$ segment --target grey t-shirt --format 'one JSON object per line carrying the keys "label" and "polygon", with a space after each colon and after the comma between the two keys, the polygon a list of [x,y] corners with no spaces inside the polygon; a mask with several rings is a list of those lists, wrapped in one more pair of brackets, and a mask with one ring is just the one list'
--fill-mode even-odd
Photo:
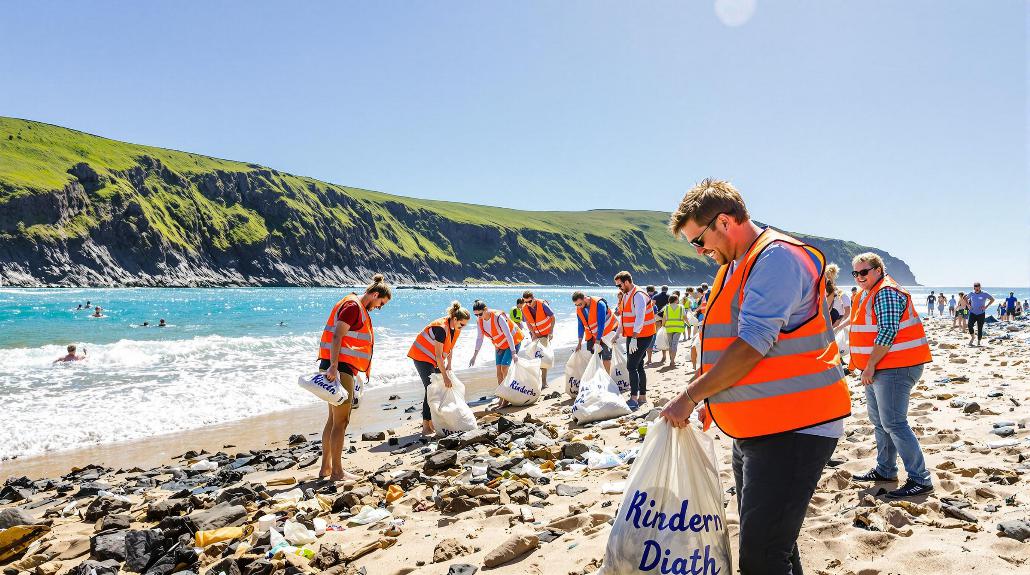
{"label": "grey t-shirt", "polygon": [[[797,328],[812,316],[819,302],[815,283],[816,264],[813,260],[810,267],[802,258],[811,258],[806,251],[776,241],[764,250],[753,266],[747,282],[738,320],[738,336],[763,355],[769,351],[778,338],[781,331]],[[800,430],[797,432],[834,438],[842,437],[844,428],[843,419],[833,421]],[[730,274],[740,263],[738,259],[731,264]]]}

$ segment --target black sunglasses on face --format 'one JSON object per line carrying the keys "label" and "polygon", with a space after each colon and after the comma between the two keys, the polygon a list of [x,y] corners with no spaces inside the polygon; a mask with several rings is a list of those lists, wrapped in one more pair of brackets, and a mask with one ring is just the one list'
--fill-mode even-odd
{"label": "black sunglasses on face", "polygon": [[852,276],[856,278],[860,277],[866,277],[874,268],[866,268],[866,269],[854,271],[851,272]]}
{"label": "black sunglasses on face", "polygon": [[695,238],[690,240],[691,244],[699,248],[704,249],[705,247],[704,243],[701,240],[702,236],[703,236],[722,213],[717,213],[708,223],[699,235]]}

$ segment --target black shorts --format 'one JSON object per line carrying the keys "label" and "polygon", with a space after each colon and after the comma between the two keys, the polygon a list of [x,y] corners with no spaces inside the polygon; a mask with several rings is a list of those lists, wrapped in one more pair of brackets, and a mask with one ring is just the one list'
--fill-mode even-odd
{"label": "black shorts", "polygon": [[[601,351],[600,350],[601,359],[605,361],[610,361],[612,357],[612,352],[610,348],[602,341],[600,341]],[[587,351],[593,353],[595,345],[595,341],[599,341],[595,338],[587,341],[586,347]]]}
{"label": "black shorts", "polygon": [[[352,376],[352,377],[356,375],[354,369],[351,365],[344,363],[338,363],[338,371]],[[319,359],[319,371],[327,371],[331,364],[330,360],[326,359]]]}

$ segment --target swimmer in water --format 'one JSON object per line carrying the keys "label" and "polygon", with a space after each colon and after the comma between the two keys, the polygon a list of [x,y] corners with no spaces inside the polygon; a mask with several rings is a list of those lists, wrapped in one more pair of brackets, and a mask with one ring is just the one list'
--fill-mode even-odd
{"label": "swimmer in water", "polygon": [[102,308],[100,306],[96,306],[92,315],[92,317],[97,318],[104,317],[102,313],[101,312]]}
{"label": "swimmer in water", "polygon": [[144,321],[141,325],[141,327],[146,327],[150,326],[149,321]]}
{"label": "swimmer in water", "polygon": [[158,327],[167,327],[167,323],[166,325],[165,319],[161,318],[159,322]]}
{"label": "swimmer in water", "polygon": [[283,327],[285,327],[285,325],[284,321],[280,321],[278,325],[278,326]]}
{"label": "swimmer in water", "polygon": [[82,310],[83,308],[82,304],[78,304],[77,309],[78,310]]}
{"label": "swimmer in water", "polygon": [[84,347],[82,356],[76,354],[76,346],[73,344],[67,346],[67,355],[56,359],[53,363],[78,361],[86,359],[86,350]]}

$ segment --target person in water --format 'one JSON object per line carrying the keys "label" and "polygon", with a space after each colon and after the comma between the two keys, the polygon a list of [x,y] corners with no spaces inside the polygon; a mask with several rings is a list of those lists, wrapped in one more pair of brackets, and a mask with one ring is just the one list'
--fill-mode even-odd
{"label": "person in water", "polygon": [[101,311],[103,309],[99,306],[96,306],[92,315],[92,317],[97,318],[104,317],[104,316]]}
{"label": "person in water", "polygon": [[76,353],[76,345],[72,344],[67,346],[67,355],[57,358],[53,363],[78,361],[86,359],[86,350],[84,347],[82,356]]}
{"label": "person in water", "polygon": [[141,325],[141,327],[148,327],[150,326],[149,321],[144,321]]}
{"label": "person in water", "polygon": [[165,319],[161,318],[159,321],[158,327],[167,327],[167,325]]}

